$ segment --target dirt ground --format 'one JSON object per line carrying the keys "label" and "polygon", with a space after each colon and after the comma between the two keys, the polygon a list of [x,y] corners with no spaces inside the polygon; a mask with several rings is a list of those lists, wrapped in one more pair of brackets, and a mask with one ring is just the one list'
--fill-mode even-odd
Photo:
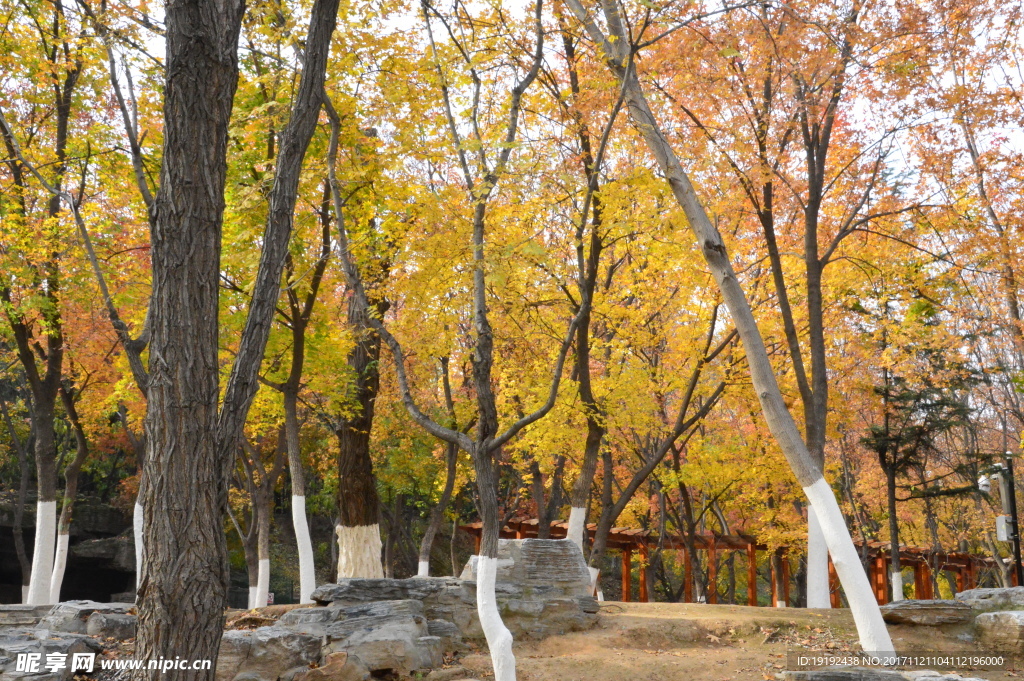
{"label": "dirt ground", "polygon": [[[603,603],[597,627],[589,631],[554,637],[541,641],[519,641],[514,645],[519,681],[775,681],[775,674],[786,668],[788,651],[857,651],[856,634],[849,610],[778,609],[695,604],[641,603]],[[963,654],[976,648],[958,637],[964,632],[906,625],[889,627],[898,653],[944,652]],[[466,654],[459,662],[482,679],[491,678],[489,657],[483,649]],[[1024,675],[1011,667],[1000,671],[959,669],[954,673],[997,681],[1007,681]]]}

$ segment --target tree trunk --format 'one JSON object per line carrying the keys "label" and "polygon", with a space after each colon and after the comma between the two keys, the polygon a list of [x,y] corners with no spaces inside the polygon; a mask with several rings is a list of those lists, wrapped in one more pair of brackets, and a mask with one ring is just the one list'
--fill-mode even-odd
{"label": "tree trunk", "polygon": [[887,506],[889,517],[890,551],[890,568],[892,600],[896,601],[903,600],[903,584],[900,558],[899,527],[897,515],[896,482],[896,469],[891,466],[885,470],[887,486]]}
{"label": "tree trunk", "polygon": [[65,470],[65,488],[61,513],[58,528],[56,552],[50,587],[50,598],[53,603],[60,603],[60,592],[65,571],[69,544],[70,526],[78,487],[80,470],[88,454],[88,447],[85,435],[73,398],[63,386],[60,391],[65,410],[74,432],[76,447],[75,457]]}
{"label": "tree trunk", "polygon": [[805,444],[781,394],[760,330],[738,279],[719,231],[709,218],[672,147],[656,123],[657,119],[648,104],[637,76],[617,4],[604,3],[606,21],[614,41],[609,40],[579,0],[566,0],[573,12],[599,46],[622,89],[631,117],[655,158],[687,220],[717,283],[745,348],[752,381],[770,430],[817,513],[836,569],[847,593],[864,651],[892,654],[893,646],[834,494]]}
{"label": "tree trunk", "polygon": [[418,568],[417,577],[429,577],[429,565],[432,546],[437,532],[444,518],[444,513],[453,493],[456,475],[456,463],[459,449],[457,443],[446,443],[446,449],[445,461],[446,465],[446,475],[445,484],[440,499],[431,511],[427,527],[420,545],[418,557]]}
{"label": "tree trunk", "polygon": [[[297,390],[288,389],[284,393],[285,423],[289,470],[292,490],[291,505],[291,513],[298,554],[300,583],[300,603],[312,603],[311,595],[316,586],[314,557],[306,511],[305,492],[305,479],[301,456],[299,437],[299,425],[297,413]],[[293,368],[295,365],[295,352],[293,348]]]}
{"label": "tree trunk", "polygon": [[[221,235],[228,127],[238,75],[237,43],[244,6],[241,2],[203,3],[192,0],[175,0],[166,5],[166,76],[164,98],[164,148],[151,242],[152,280],[148,407],[145,421],[147,482],[143,500],[145,549],[139,600],[137,657],[146,660],[176,658],[216,660],[223,628],[229,573],[222,519],[226,508],[228,464],[217,450],[219,357],[218,316]],[[213,681],[214,671],[149,671],[139,675],[157,681]]]}

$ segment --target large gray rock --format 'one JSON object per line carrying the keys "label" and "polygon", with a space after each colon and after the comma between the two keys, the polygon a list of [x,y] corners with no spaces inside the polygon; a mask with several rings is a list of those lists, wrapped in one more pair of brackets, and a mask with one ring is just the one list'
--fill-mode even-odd
{"label": "large gray rock", "polygon": [[883,618],[887,623],[933,626],[952,624],[964,624],[970,622],[974,616],[974,610],[968,604],[954,600],[914,600],[908,599],[894,602],[881,606]]}
{"label": "large gray rock", "polygon": [[[72,678],[71,663],[73,654],[95,654],[101,649],[93,639],[83,635],[30,629],[11,628],[4,631],[0,636],[0,678],[5,680],[26,679],[33,681],[66,681]],[[18,654],[40,654],[38,670],[34,672],[16,671]],[[47,655],[56,653],[63,656],[63,669],[46,669]]]}
{"label": "large gray rock", "polygon": [[119,640],[125,640],[135,638],[136,633],[137,619],[135,615],[120,614],[105,612],[93,612],[86,621],[86,633],[90,636],[101,638],[111,638]]}
{"label": "large gray rock", "polygon": [[59,632],[87,634],[87,619],[95,612],[115,614],[126,614],[136,606],[131,603],[103,603],[87,600],[75,600],[55,604],[47,615],[42,618],[36,628]]}
{"label": "large gray rock", "polygon": [[[570,540],[522,539],[520,540],[499,540],[497,582],[507,582],[527,587],[543,587],[557,589],[563,596],[586,596],[592,594],[590,574],[580,548]],[[478,556],[472,556],[459,577],[464,581],[476,581]]]}
{"label": "large gray rock", "polygon": [[1008,588],[977,588],[960,592],[955,595],[956,600],[965,604],[977,611],[983,612],[1013,610],[1024,610],[1024,587],[1010,587]]}
{"label": "large gray rock", "polygon": [[217,662],[215,679],[219,681],[245,680],[250,681],[278,681],[288,671],[318,662],[321,656],[321,637],[279,626],[272,626],[249,630],[226,630],[222,637],[220,652]]}
{"label": "large gray rock", "polygon": [[1017,649],[1024,644],[1024,611],[998,611],[979,614],[974,621],[979,642],[995,650],[1006,650]]}
{"label": "large gray rock", "polygon": [[307,608],[292,610],[279,620],[279,626],[324,638],[323,654],[346,652],[357,657],[372,673],[390,669],[405,674],[442,665],[443,644],[440,637],[430,635],[423,603],[417,600],[395,600],[361,604],[345,607]]}
{"label": "large gray rock", "polygon": [[[597,603],[590,594],[589,572],[577,545],[564,540],[531,540],[501,540],[500,551],[502,565],[496,586],[496,599],[505,624],[516,637],[537,638],[589,629],[596,623]],[[406,580],[384,579],[352,579],[319,587],[311,595],[318,603],[341,607],[386,600],[416,600],[422,602],[427,620],[442,620],[454,624],[465,638],[483,638],[476,607],[476,581],[450,578],[415,578]],[[315,618],[322,615],[302,614],[305,610],[296,610],[284,617]],[[474,576],[475,564],[471,561],[462,575]]]}

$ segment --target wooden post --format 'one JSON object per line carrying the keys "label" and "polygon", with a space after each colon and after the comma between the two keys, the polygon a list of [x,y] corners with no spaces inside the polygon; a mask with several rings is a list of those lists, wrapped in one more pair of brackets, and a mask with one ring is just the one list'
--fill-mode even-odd
{"label": "wooden post", "polygon": [[693,583],[692,564],[691,557],[687,549],[684,547],[683,551],[684,573],[684,603],[693,603]]}
{"label": "wooden post", "polygon": [[479,555],[480,553],[482,537],[482,529],[480,534],[475,535],[474,540],[475,552],[474,550],[475,555]]}
{"label": "wooden post", "polygon": [[837,609],[841,607],[841,599],[839,591],[840,585],[834,564],[832,562],[830,557],[828,561],[829,579],[830,603],[832,608]]}
{"label": "wooden post", "polygon": [[714,535],[712,534],[707,555],[708,569],[708,581],[706,602],[709,604],[717,604],[717,576],[716,553],[716,540]]}
{"label": "wooden post", "polygon": [[639,586],[639,602],[645,603],[649,602],[648,585],[647,576],[648,578],[648,549],[646,544],[640,544],[640,551]]}
{"label": "wooden post", "polygon": [[631,602],[631,550],[627,548],[622,548],[622,602]]}
{"label": "wooden post", "polygon": [[769,607],[775,607],[777,603],[777,585],[776,562],[774,558],[774,554],[772,554],[769,559],[769,570],[771,590],[770,595],[770,602]]}
{"label": "wooden post", "polygon": [[747,545],[748,569],[748,605],[753,606],[758,606],[757,592],[756,551],[756,546],[753,542]]}
{"label": "wooden post", "polygon": [[875,584],[875,597],[879,605],[885,605],[888,601],[888,594],[887,590],[888,582],[888,572],[886,568],[886,558],[884,553],[880,553],[873,562],[875,577],[874,586]]}
{"label": "wooden post", "polygon": [[967,590],[965,583],[964,572],[964,566],[957,566],[956,577],[957,591],[960,592]]}

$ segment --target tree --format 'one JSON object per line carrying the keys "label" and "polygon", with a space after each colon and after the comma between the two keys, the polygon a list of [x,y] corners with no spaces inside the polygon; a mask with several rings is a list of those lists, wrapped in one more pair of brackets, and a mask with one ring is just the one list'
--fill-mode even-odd
{"label": "tree", "polygon": [[604,60],[620,87],[631,117],[658,163],[686,219],[717,282],[744,346],[751,375],[767,423],[819,517],[835,567],[847,592],[864,649],[873,652],[891,653],[893,648],[877,605],[872,598],[869,584],[832,491],[808,450],[783,399],[758,326],[744,292],[737,278],[720,233],[708,215],[671,145],[657,124],[657,119],[646,99],[635,65],[635,57],[642,44],[626,29],[619,3],[607,3],[602,6],[607,35],[594,17],[578,0],[568,0],[569,7],[604,56]]}
{"label": "tree", "polygon": [[[240,3],[211,4],[183,0],[166,5],[166,79],[164,99],[164,146],[160,185],[155,201],[151,251],[153,275],[148,391],[145,520],[146,548],[140,589],[138,655],[144,659],[184,657],[215,659],[220,642],[227,585],[227,556],[222,522],[227,500],[227,475],[257,383],[257,377],[278,297],[302,161],[315,128],[320,108],[326,62],[337,13],[337,0],[317,0],[312,9],[301,78],[290,120],[282,132],[259,269],[246,324],[221,406],[218,412],[218,302],[228,127],[238,75],[237,47],[244,6]],[[195,679],[195,671],[145,674],[152,678]],[[214,678],[212,669],[197,678]]]}

